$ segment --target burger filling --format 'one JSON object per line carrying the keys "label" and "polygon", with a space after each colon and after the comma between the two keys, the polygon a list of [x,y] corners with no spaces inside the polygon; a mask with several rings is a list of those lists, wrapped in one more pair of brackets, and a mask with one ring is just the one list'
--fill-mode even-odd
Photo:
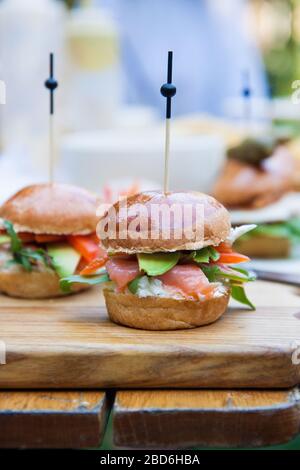
{"label": "burger filling", "polygon": [[[119,293],[125,293],[135,295],[139,297],[165,297],[177,299],[200,300],[206,300],[223,295],[229,287],[232,297],[249,307],[255,308],[244,292],[244,283],[255,279],[252,275],[237,265],[249,261],[248,257],[233,251],[232,244],[242,231],[233,229],[229,239],[217,246],[209,246],[198,250],[157,253],[139,253],[131,255],[117,253],[113,254],[102,253],[101,257],[94,260],[77,275],[68,277],[61,280],[61,288],[66,292],[74,282],[93,284],[105,283],[107,287]],[[249,226],[249,230],[255,226]]]}
{"label": "burger filling", "polygon": [[95,234],[84,236],[75,235],[65,236],[44,234],[22,233],[16,233],[11,222],[7,221],[3,221],[3,225],[4,229],[0,232],[0,267],[1,271],[17,268],[30,272],[39,270],[50,269],[55,271],[60,278],[63,278],[78,273],[101,255],[101,248],[98,246],[99,242]]}

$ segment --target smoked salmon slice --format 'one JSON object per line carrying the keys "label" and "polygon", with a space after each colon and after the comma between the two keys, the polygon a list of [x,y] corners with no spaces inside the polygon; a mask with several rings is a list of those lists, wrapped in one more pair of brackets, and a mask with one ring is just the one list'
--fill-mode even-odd
{"label": "smoked salmon slice", "polygon": [[[166,273],[157,277],[165,286],[173,288],[182,294],[186,298],[194,298],[199,299],[200,296],[210,297],[213,293],[215,286],[209,283],[208,279],[199,267],[195,265],[185,264],[187,265],[177,265]],[[140,274],[139,267],[137,260],[114,257],[107,261],[106,266],[110,279],[116,283],[119,290],[123,290],[128,284]]]}
{"label": "smoked salmon slice", "polygon": [[130,282],[134,279],[139,275],[139,266],[137,260],[132,260],[115,257],[108,260],[106,264],[106,269],[109,275],[110,279],[116,283],[119,289],[124,289],[127,285]]}
{"label": "smoked salmon slice", "polygon": [[174,288],[179,291],[185,296],[190,297],[199,298],[199,295],[208,295],[215,288],[209,282],[206,276],[198,266],[194,265],[187,264],[185,265],[177,265],[170,270],[166,273],[158,277],[162,282],[166,286]]}

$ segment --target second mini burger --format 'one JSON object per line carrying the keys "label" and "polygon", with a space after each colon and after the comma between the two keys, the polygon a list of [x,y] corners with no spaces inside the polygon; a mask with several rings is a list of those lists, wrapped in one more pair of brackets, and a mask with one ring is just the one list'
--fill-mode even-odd
{"label": "second mini burger", "polygon": [[[84,189],[70,185],[56,184],[38,184],[24,188],[7,200],[0,209],[0,291],[13,297],[30,298],[46,298],[64,295],[59,284],[61,278],[78,273],[95,258],[99,256],[99,249],[95,231],[97,223],[96,211],[98,202],[96,197]],[[89,283],[74,285],[75,292],[89,287]]]}

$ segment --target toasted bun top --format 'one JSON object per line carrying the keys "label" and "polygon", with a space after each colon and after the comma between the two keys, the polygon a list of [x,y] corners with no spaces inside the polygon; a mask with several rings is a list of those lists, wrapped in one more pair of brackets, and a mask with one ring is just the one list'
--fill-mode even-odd
{"label": "toasted bun top", "polygon": [[101,219],[98,228],[98,235],[102,242],[103,247],[110,252],[136,253],[140,252],[147,253],[156,252],[200,249],[206,246],[219,244],[228,237],[230,230],[230,217],[228,211],[214,198],[205,194],[196,192],[170,192],[166,194],[156,191],[138,193],[127,199],[126,206],[124,201],[119,201],[112,206]]}
{"label": "toasted bun top", "polygon": [[39,234],[53,234],[57,235],[80,234],[88,234],[95,231],[97,223],[96,211],[98,202],[96,197],[86,190],[75,186],[60,184],[39,184],[26,187],[18,192],[4,203],[0,210],[0,217],[13,223],[16,232],[27,232]]}

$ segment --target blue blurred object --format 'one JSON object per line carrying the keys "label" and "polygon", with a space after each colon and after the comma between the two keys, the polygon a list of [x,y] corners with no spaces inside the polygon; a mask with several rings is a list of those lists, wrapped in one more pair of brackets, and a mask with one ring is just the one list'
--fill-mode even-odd
{"label": "blue blurred object", "polygon": [[256,97],[267,96],[267,86],[263,63],[258,48],[246,31],[244,19],[247,0],[158,0],[99,0],[99,4],[111,9],[119,23],[121,30],[123,68],[125,72],[125,98],[128,103],[154,106],[163,113],[164,106],[159,93],[160,84],[165,72],[165,55],[168,50],[174,50],[174,81],[176,81],[178,91],[174,108],[174,115],[195,112],[205,112],[221,116],[223,112],[223,100],[228,97],[241,96],[241,72],[247,68],[251,76],[251,83]]}

